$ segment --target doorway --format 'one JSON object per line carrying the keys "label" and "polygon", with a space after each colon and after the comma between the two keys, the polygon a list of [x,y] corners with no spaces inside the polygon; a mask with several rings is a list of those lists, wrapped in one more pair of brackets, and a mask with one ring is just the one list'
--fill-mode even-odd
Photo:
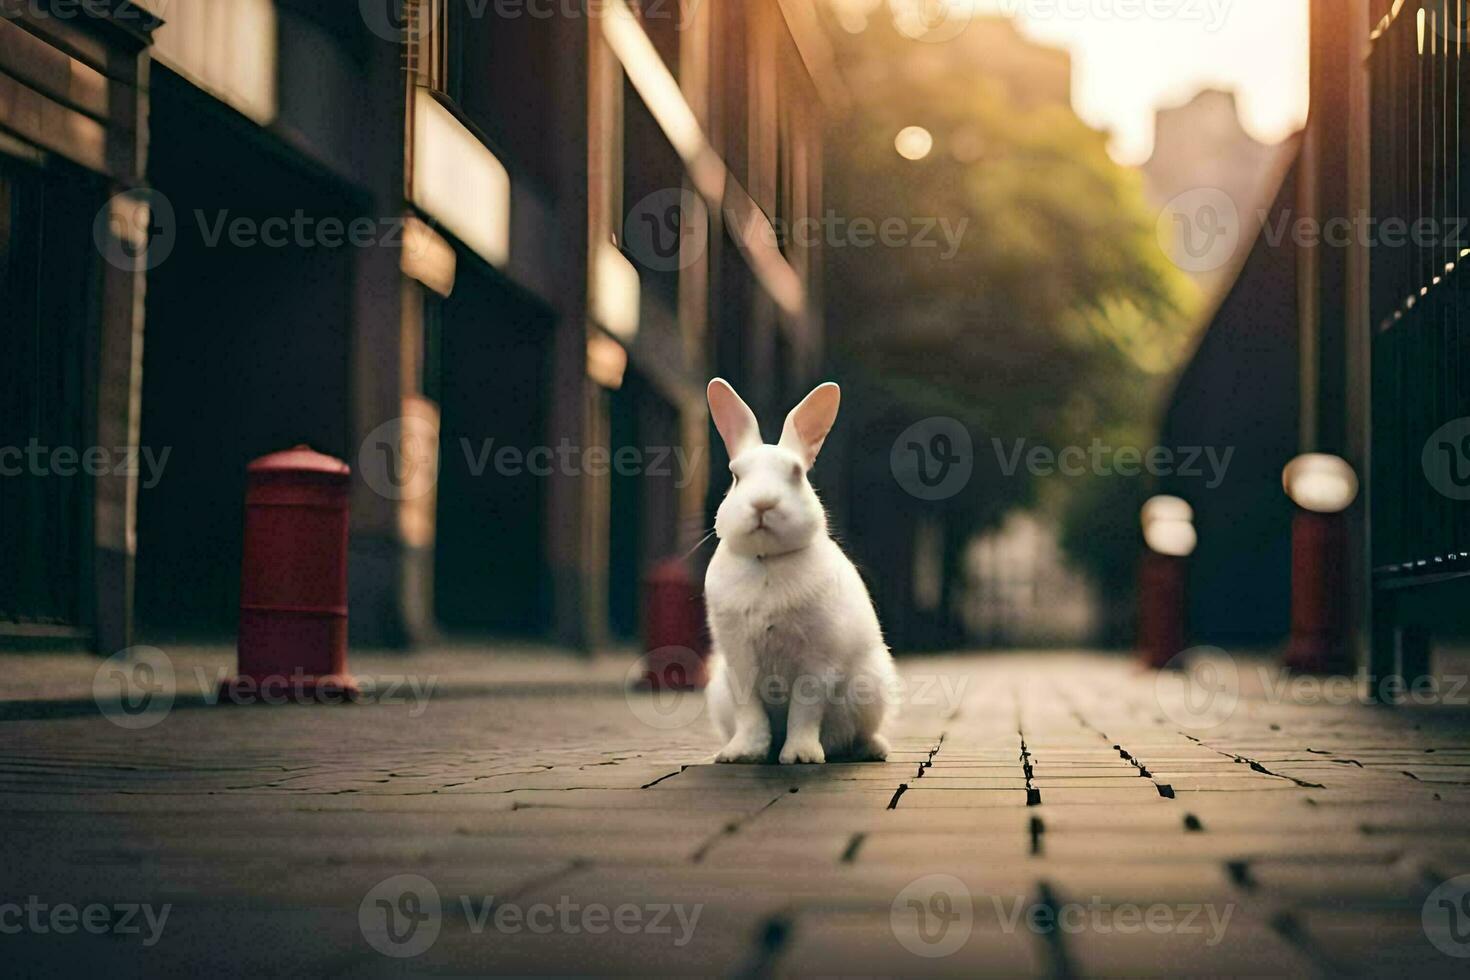
{"label": "doorway", "polygon": [[[348,361],[354,269],[353,246],[315,234],[330,219],[345,221],[363,213],[338,184],[309,174],[295,154],[164,68],[154,75],[150,184],[173,204],[178,238],[171,254],[149,273],[142,420],[145,444],[171,450],[161,480],[138,494],[137,611],[140,628],[156,635],[214,635],[233,632],[237,623],[246,465],[257,457],[300,444],[348,460],[355,454],[348,444]],[[285,236],[237,235],[230,230],[235,221],[248,231],[282,219],[297,223]]]}
{"label": "doorway", "polygon": [[92,244],[92,225],[103,198],[94,178],[55,162],[42,167],[0,156],[0,351],[0,527],[0,633],[18,626],[43,633],[70,634],[88,627],[92,544],[92,483],[86,469],[125,463],[126,447],[106,447],[106,453],[87,453],[95,439],[97,332],[101,278],[98,254]]}
{"label": "doorway", "polygon": [[449,299],[430,302],[426,333],[426,393],[441,406],[441,445],[435,566],[435,604],[437,621],[450,632],[538,637],[549,628],[551,583],[546,555],[547,465],[561,466],[557,445],[549,445],[549,400],[554,313],[463,252],[458,280]]}

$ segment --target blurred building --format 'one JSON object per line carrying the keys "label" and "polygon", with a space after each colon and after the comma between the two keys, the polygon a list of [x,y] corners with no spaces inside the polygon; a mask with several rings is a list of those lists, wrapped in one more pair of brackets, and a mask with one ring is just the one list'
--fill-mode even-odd
{"label": "blurred building", "polygon": [[999,526],[970,542],[966,555],[966,569],[970,583],[964,594],[964,617],[967,634],[975,643],[991,648],[1035,648],[1088,645],[1100,634],[1101,607],[1094,584],[1070,566],[1054,522],[1035,512],[1011,512]]}
{"label": "blurred building", "polygon": [[1,480],[0,534],[22,558],[0,574],[0,633],[46,633],[114,652],[130,642],[133,616],[148,636],[229,633],[238,597],[244,465],[253,457],[301,443],[352,463],[352,627],[359,642],[411,644],[445,630],[544,637],[587,648],[637,632],[643,571],[697,541],[709,500],[712,456],[702,385],[713,372],[731,378],[759,410],[773,412],[814,380],[821,350],[820,244],[780,232],[822,210],[820,123],[833,82],[807,7],[778,0],[722,0],[546,9],[427,0],[233,0],[226,4],[74,4],[67,18],[38,2],[0,20],[0,129],[0,321],[11,348],[33,354],[6,389],[3,445],[146,447],[169,456],[159,470],[59,479],[51,474]]}
{"label": "blurred building", "polygon": [[1190,473],[1172,473],[1158,480],[1154,491],[1184,498],[1193,506],[1199,541],[1190,566],[1189,615],[1192,640],[1233,648],[1271,645],[1285,637],[1290,618],[1291,506],[1281,489],[1281,472],[1297,451],[1299,432],[1299,251],[1289,237],[1277,242],[1260,230],[1294,220],[1298,169],[1293,168],[1281,181],[1262,221],[1242,225],[1257,232],[1244,235],[1238,249],[1244,255],[1222,266],[1228,283],[1188,364],[1181,370],[1163,418],[1157,444],[1164,446],[1210,448],[1220,457],[1230,452],[1229,464],[1217,486]]}
{"label": "blurred building", "polygon": [[[1292,142],[1272,146],[1256,140],[1242,126],[1234,93],[1209,88],[1197,94],[1186,103],[1156,112],[1155,145],[1149,160],[1140,167],[1149,204],[1157,210],[1164,210],[1170,202],[1203,189],[1222,191],[1230,199],[1243,223],[1258,225],[1279,186],[1285,165],[1296,150]],[[1205,307],[1215,307],[1236,270],[1228,264],[1215,269],[1187,269],[1200,287]],[[1173,255],[1184,254],[1187,225],[1176,223]]]}

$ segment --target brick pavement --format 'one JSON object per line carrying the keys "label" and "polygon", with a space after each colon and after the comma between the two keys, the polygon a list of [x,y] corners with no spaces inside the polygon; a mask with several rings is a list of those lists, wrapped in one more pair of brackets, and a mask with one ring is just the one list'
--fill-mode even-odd
{"label": "brick pavement", "polygon": [[172,651],[179,693],[145,728],[116,725],[90,695],[94,660],[0,657],[0,953],[17,975],[409,975],[480,974],[905,975],[1460,975],[1470,948],[1470,906],[1456,877],[1470,871],[1470,712],[1446,706],[1394,710],[1284,698],[1246,661],[1214,700],[1108,656],[1037,654],[904,661],[907,694],[888,763],[797,768],[714,766],[707,761],[718,746],[694,700],[625,693],[623,665],[473,654],[358,661],[367,675],[408,674],[432,695],[338,708],[217,707],[203,703],[223,654]]}

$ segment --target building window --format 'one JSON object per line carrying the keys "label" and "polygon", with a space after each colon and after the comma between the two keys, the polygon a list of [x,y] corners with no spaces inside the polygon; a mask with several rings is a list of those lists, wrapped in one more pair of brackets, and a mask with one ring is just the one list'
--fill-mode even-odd
{"label": "building window", "polygon": [[278,34],[277,13],[274,0],[231,0],[227,3],[193,4],[151,3],[166,22],[154,35],[153,57],[263,126],[275,120],[278,106]]}

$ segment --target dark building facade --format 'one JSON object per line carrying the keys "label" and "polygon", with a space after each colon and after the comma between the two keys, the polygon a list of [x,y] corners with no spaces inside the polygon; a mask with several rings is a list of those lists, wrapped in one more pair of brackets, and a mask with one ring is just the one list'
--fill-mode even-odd
{"label": "dark building facade", "polygon": [[4,447],[112,448],[144,456],[143,465],[86,471],[51,460],[0,481],[0,533],[20,558],[0,573],[0,634],[116,650],[144,637],[227,636],[237,616],[244,464],[272,451],[304,443],[353,465],[351,619],[358,642],[409,646],[448,632],[545,638],[588,649],[637,635],[644,571],[697,541],[711,490],[705,380],[722,372],[763,407],[788,402],[821,363],[820,251],[772,234],[779,220],[821,213],[822,56],[809,10],[777,0],[521,7],[442,0],[232,0],[227,4],[120,1],[65,18],[41,1],[0,18],[0,81],[14,97],[0,100],[0,322],[15,359],[4,402]]}
{"label": "dark building facade", "polygon": [[138,9],[112,16],[115,5],[70,5],[54,14],[47,5],[7,5],[0,21],[0,330],[6,354],[0,391],[0,538],[7,556],[0,574],[0,619],[11,636],[42,643],[124,644],[131,628],[139,417],[135,399],[142,330],[143,273],[127,260],[148,230],[148,213],[115,194],[141,185],[147,174],[149,45],[155,20]]}

